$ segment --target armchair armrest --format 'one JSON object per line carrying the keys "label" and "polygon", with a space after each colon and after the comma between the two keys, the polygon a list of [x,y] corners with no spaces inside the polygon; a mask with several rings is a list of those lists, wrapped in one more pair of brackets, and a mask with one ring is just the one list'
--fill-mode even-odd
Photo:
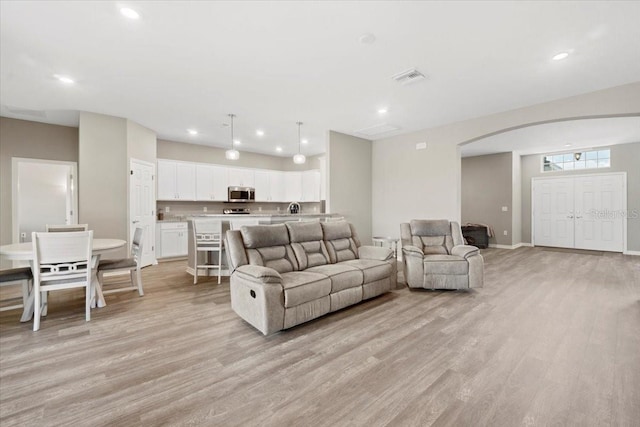
{"label": "armchair armrest", "polygon": [[457,256],[464,257],[462,258],[468,259],[468,258],[479,254],[479,250],[477,247],[468,245],[457,245],[459,246],[454,246],[451,251],[451,254]]}
{"label": "armchair armrest", "polygon": [[359,256],[361,258],[370,259],[374,260],[387,261],[393,259],[393,252],[390,248],[371,246],[362,246],[358,248]]}
{"label": "armchair armrest", "polygon": [[271,268],[255,265],[244,265],[239,267],[235,270],[235,274],[244,279],[252,282],[265,283],[275,283],[279,284],[282,282],[282,278],[280,274],[275,270]]}
{"label": "armchair armrest", "polygon": [[424,256],[424,252],[419,248],[416,246],[411,245],[407,245],[402,247],[403,255],[406,256],[418,256],[422,258]]}

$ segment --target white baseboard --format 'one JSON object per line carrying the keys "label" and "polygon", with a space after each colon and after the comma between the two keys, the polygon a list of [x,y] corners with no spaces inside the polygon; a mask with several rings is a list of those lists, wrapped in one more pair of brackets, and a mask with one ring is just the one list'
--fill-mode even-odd
{"label": "white baseboard", "polygon": [[626,255],[640,256],[640,251],[627,251],[629,250],[625,251],[624,250],[623,254]]}
{"label": "white baseboard", "polygon": [[511,250],[516,249],[522,247],[530,247],[534,246],[530,243],[520,242],[520,243],[513,245],[493,244],[491,244],[488,246],[492,248],[505,249]]}

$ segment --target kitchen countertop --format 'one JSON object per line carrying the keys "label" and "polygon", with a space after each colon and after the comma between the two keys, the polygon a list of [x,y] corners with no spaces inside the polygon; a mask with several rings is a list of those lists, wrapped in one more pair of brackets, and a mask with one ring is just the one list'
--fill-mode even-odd
{"label": "kitchen countertop", "polygon": [[199,214],[192,214],[160,220],[156,222],[184,222],[193,217],[202,218],[257,218],[270,218],[275,217],[280,218],[319,217],[323,218],[335,216],[340,216],[339,214],[317,213],[302,213],[298,214],[276,213],[263,213],[241,214],[210,214],[203,213]]}

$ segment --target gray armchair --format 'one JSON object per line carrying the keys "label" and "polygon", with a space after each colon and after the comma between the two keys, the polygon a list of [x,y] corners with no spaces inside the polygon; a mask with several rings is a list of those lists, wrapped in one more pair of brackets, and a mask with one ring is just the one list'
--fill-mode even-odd
{"label": "gray armchair", "polygon": [[410,288],[441,289],[465,289],[483,287],[484,263],[478,248],[464,244],[460,226],[457,222],[450,222],[446,220],[413,220],[408,223],[401,223],[401,234],[403,257],[403,265],[405,280]]}

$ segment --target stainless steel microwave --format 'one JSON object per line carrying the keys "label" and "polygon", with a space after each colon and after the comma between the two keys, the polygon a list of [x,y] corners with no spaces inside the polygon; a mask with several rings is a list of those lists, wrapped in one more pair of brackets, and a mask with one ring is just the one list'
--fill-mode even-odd
{"label": "stainless steel microwave", "polygon": [[255,202],[255,189],[251,187],[237,187],[229,186],[228,189],[228,202]]}

